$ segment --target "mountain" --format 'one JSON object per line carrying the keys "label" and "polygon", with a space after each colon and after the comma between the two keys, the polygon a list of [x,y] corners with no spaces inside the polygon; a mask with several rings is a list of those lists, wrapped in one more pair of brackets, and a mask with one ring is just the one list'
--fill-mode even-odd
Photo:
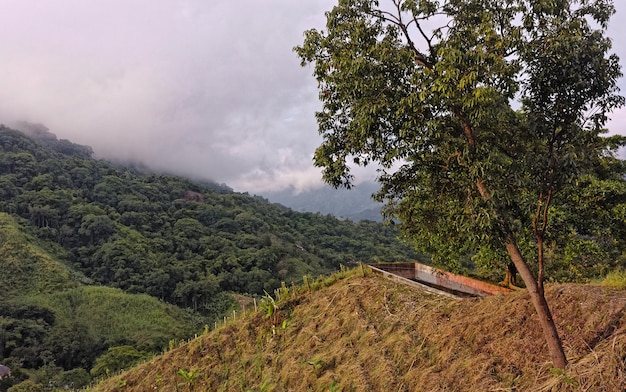
{"label": "mountain", "polygon": [[397,230],[371,221],[354,222],[312,213],[301,213],[258,196],[234,192],[226,186],[199,182],[171,175],[145,172],[138,164],[131,167],[92,158],[89,148],[58,139],[43,126],[30,125],[30,136],[0,125],[0,216],[4,224],[0,237],[4,252],[0,258],[2,297],[0,319],[0,362],[13,368],[15,374],[48,384],[53,377],[82,369],[81,377],[91,370],[93,375],[109,367],[101,365],[113,356],[123,355],[134,360],[159,352],[173,339],[188,336],[201,325],[211,325],[238,308],[237,298],[259,297],[278,288],[335,271],[355,262],[402,261],[416,259],[417,255],[410,246],[399,241]]}
{"label": "mountain", "polygon": [[405,286],[377,275],[363,276],[359,268],[313,284],[282,291],[277,302],[267,300],[261,310],[227,322],[219,328],[97,385],[94,391],[146,391],[150,390],[213,391],[461,391],[623,391],[626,386],[625,362],[626,354],[626,291],[590,285],[549,285],[546,290],[571,363],[564,372],[551,369],[549,359],[533,309],[525,291],[479,299],[450,299]]}
{"label": "mountain", "polygon": [[88,158],[92,156],[93,152],[92,148],[88,146],[73,143],[66,139],[57,139],[56,135],[51,132],[47,127],[42,124],[23,121],[14,123],[13,128],[22,132],[33,139],[37,143],[45,147],[64,154],[78,156],[84,158]]}
{"label": "mountain", "polygon": [[397,241],[397,231],[372,222],[353,223],[311,213],[300,213],[262,198],[233,192],[222,186],[211,187],[179,177],[143,172],[84,157],[72,150],[60,152],[36,142],[20,133],[5,128],[0,130],[0,186],[0,210],[20,217],[29,222],[38,237],[57,243],[66,253],[70,264],[97,283],[120,288],[132,292],[143,292],[181,306],[196,309],[206,307],[216,292],[228,290],[245,293],[262,294],[279,286],[281,281],[301,280],[303,275],[328,272],[352,261],[387,261],[413,259],[416,255],[410,247]]}
{"label": "mountain", "polygon": [[[0,279],[2,294],[0,301],[0,360],[13,368],[13,383],[30,376],[24,368],[35,369],[53,364],[59,367],[56,373],[63,375],[65,369],[89,369],[96,358],[110,347],[125,345],[140,347],[148,352],[158,352],[172,339],[188,336],[199,329],[190,314],[172,305],[166,304],[146,295],[128,294],[118,289],[90,285],[87,278],[58,259],[47,250],[40,240],[32,237],[16,219],[5,213],[0,213],[0,257],[2,268]],[[1,382],[0,390],[6,390]]]}
{"label": "mountain", "polygon": [[273,202],[279,203],[289,207],[297,211],[318,213],[323,214],[329,214],[342,219],[348,219],[353,221],[368,220],[382,222],[383,219],[381,213],[382,204],[373,200],[372,195],[378,191],[378,185],[373,182],[364,182],[350,189],[336,189],[326,185],[324,187],[300,192],[290,189],[274,192],[267,192],[263,193],[264,197]]}

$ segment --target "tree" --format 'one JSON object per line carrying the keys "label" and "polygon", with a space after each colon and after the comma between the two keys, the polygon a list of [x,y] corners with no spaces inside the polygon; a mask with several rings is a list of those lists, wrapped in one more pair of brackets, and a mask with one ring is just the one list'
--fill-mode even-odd
{"label": "tree", "polygon": [[83,368],[90,368],[93,364],[96,358],[105,348],[101,342],[96,341],[89,332],[88,326],[78,321],[72,321],[72,323],[57,325],[47,337],[46,346],[54,355],[55,365],[59,366],[66,370],[80,367]]}
{"label": "tree", "polygon": [[44,392],[45,390],[44,386],[41,384],[35,383],[34,381],[30,380],[26,380],[22,382],[11,387],[6,391],[11,392]]}
{"label": "tree", "polygon": [[91,371],[92,376],[97,377],[107,375],[135,365],[143,360],[150,358],[151,354],[138,350],[131,346],[126,345],[124,346],[118,346],[109,348],[107,352],[96,359],[95,364]]}
{"label": "tree", "polygon": [[504,0],[450,0],[441,5],[437,1],[389,0],[342,0],[328,13],[325,31],[307,30],[303,45],[295,48],[304,65],[314,63],[314,74],[318,82],[323,108],[316,115],[323,141],[314,154],[314,163],[323,168],[323,179],[335,187],[351,185],[350,165],[380,164],[378,199],[386,201],[385,214],[399,217],[403,234],[416,243],[417,250],[433,254],[434,260],[454,265],[461,255],[471,255],[481,249],[504,250],[522,277],[537,313],[555,367],[564,368],[567,362],[544,292],[544,244],[550,229],[549,211],[551,206],[567,207],[568,195],[561,191],[572,184],[625,139],[601,137],[609,112],[625,102],[617,93],[616,79],[621,75],[616,55],[607,56],[611,41],[603,35],[614,9],[610,0],[560,0],[556,1]]}
{"label": "tree", "polygon": [[78,230],[78,234],[83,237],[86,238],[89,245],[99,244],[106,241],[115,231],[115,227],[108,215],[102,215],[88,214],[83,216],[81,224]]}
{"label": "tree", "polygon": [[555,228],[550,235],[546,255],[550,262],[545,266],[548,276],[575,281],[587,281],[605,276],[610,272],[624,267],[626,260],[626,185],[624,167],[609,164],[610,171],[582,177],[578,180],[575,188],[564,190],[572,195],[569,199],[573,202],[565,208],[558,206],[551,209],[551,227]]}
{"label": "tree", "polygon": [[214,275],[209,274],[206,278],[201,280],[180,282],[177,284],[173,296],[178,299],[181,306],[190,307],[195,311],[197,311],[199,306],[205,306],[219,290],[219,283],[217,279]]}

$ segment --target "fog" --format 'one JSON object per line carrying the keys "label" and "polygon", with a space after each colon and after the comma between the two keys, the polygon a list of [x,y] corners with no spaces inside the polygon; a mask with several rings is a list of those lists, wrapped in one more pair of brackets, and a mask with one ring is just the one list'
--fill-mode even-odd
{"label": "fog", "polygon": [[[92,146],[97,157],[141,161],[154,168],[227,184],[238,191],[260,192],[290,188],[298,190],[321,186],[320,169],[312,167],[312,155],[320,141],[314,115],[319,106],[312,68],[302,68],[292,48],[302,42],[304,29],[323,27],[324,13],[337,1],[327,0],[212,0],[114,0],[102,1],[66,0],[1,0],[0,5],[0,52],[2,56],[0,79],[0,124],[22,120],[45,124],[57,137]],[[617,22],[626,12],[626,4],[616,0],[618,11],[609,34],[615,38],[615,52],[626,61],[626,43],[616,38],[626,36],[624,25]],[[611,132],[626,134],[626,109],[612,114]],[[357,171],[358,178],[374,178],[370,170]]]}

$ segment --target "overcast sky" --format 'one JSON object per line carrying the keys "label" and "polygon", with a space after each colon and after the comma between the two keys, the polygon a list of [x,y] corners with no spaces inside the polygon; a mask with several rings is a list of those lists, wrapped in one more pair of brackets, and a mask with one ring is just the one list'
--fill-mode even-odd
{"label": "overcast sky", "polygon": [[[315,81],[309,68],[301,68],[292,48],[302,42],[304,29],[324,27],[324,11],[331,9],[337,0],[0,0],[0,124],[21,120],[44,124],[60,138],[92,146],[98,157],[140,160],[153,167],[225,183],[237,190],[258,193],[290,186],[299,189],[321,185],[320,170],[312,166],[312,155],[320,140],[313,114],[319,107]],[[609,33],[614,39],[614,51],[626,62],[626,26],[626,1],[615,0],[618,11]],[[612,115],[611,131],[626,134],[626,108]],[[622,92],[626,94],[626,82],[621,79]]]}

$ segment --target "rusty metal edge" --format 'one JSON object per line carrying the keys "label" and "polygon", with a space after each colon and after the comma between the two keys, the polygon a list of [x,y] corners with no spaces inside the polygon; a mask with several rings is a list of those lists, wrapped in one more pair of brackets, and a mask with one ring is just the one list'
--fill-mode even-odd
{"label": "rusty metal edge", "polygon": [[435,278],[434,284],[441,284],[442,287],[446,287],[473,295],[482,296],[487,296],[510,293],[512,290],[476,279],[461,275],[459,275],[423,264],[415,262],[416,278],[419,280],[425,276],[431,276]]}

